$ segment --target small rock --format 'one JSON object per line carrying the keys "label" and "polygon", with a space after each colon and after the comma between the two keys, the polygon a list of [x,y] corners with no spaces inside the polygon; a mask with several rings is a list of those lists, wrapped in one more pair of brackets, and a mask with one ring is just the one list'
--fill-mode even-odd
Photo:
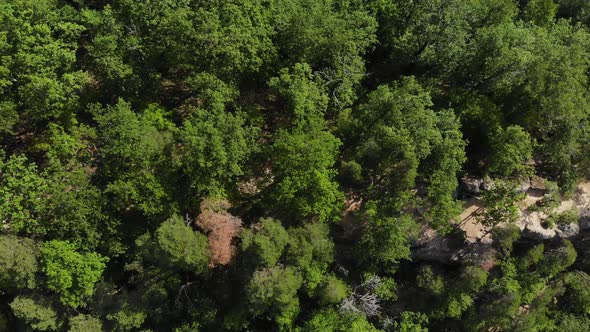
{"label": "small rock", "polygon": [[580,229],[580,226],[576,224],[559,224],[557,228],[557,235],[562,238],[567,238],[575,236],[579,233]]}

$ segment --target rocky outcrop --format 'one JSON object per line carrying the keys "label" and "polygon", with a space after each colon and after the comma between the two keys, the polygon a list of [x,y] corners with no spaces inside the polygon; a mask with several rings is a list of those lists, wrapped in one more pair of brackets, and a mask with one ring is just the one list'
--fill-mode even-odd
{"label": "rocky outcrop", "polygon": [[477,177],[469,176],[464,176],[461,180],[460,185],[461,183],[461,191],[466,194],[472,195],[476,195],[480,193],[481,191],[480,187],[483,183],[483,179]]}
{"label": "rocky outcrop", "polygon": [[449,264],[458,263],[457,255],[460,249],[455,249],[450,246],[448,238],[437,235],[429,241],[416,248],[412,249],[412,259],[415,260],[432,261],[444,264]]}
{"label": "rocky outcrop", "polygon": [[520,193],[526,193],[531,187],[531,183],[527,178],[526,180],[522,180],[519,182],[518,191]]}
{"label": "rocky outcrop", "polygon": [[534,177],[533,175],[530,181],[530,188],[538,190],[546,190],[545,180],[544,179],[540,177],[535,175]]}
{"label": "rocky outcrop", "polygon": [[521,234],[523,237],[535,240],[546,240],[551,239],[555,237],[557,233],[554,229],[546,229],[542,227],[540,223],[533,223],[526,225]]}
{"label": "rocky outcrop", "polygon": [[[485,191],[492,189],[494,185],[494,181],[488,176],[483,177],[483,178],[470,175],[466,175],[461,179],[460,184],[460,189],[463,194],[472,195],[478,195]],[[522,178],[518,180],[518,186],[517,188],[520,193],[524,193],[531,189],[545,190],[544,179],[538,177],[534,177],[531,180]]]}
{"label": "rocky outcrop", "polygon": [[578,235],[580,230],[580,226],[577,224],[561,224],[557,226],[556,234],[561,238],[567,238],[572,237]]}
{"label": "rocky outcrop", "polygon": [[480,241],[472,243],[468,242],[458,242],[457,238],[446,236],[441,236],[428,227],[421,229],[421,234],[419,239],[413,243],[412,254],[411,256],[413,260],[428,261],[451,265],[456,264],[463,264],[475,265],[487,263],[489,265],[490,261],[495,257],[495,250],[492,246],[490,241]]}

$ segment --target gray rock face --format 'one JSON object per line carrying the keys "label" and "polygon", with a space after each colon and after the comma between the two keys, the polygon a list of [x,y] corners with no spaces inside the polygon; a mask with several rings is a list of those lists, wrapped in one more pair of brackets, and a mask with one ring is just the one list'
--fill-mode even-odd
{"label": "gray rock face", "polygon": [[526,226],[522,233],[521,233],[523,237],[535,240],[546,240],[554,238],[556,235],[556,231],[552,229],[547,229],[543,228],[540,224],[534,223]]}
{"label": "gray rock face", "polygon": [[482,191],[481,190],[480,188],[484,181],[480,178],[470,176],[466,176],[461,179],[461,189],[465,192],[473,195],[478,194]]}
{"label": "gray rock face", "polygon": [[559,224],[557,228],[556,232],[559,237],[563,238],[567,238],[575,236],[579,233],[581,227],[577,224]]}
{"label": "gray rock face", "polygon": [[419,248],[415,248],[412,252],[412,258],[418,260],[433,261],[445,264],[456,262],[456,258],[457,251],[450,248],[448,241],[448,239],[437,234],[435,237],[424,243]]}
{"label": "gray rock face", "polygon": [[470,243],[466,242],[459,246],[451,246],[448,238],[437,235],[432,239],[424,244],[420,247],[412,249],[412,259],[414,260],[435,262],[452,265],[457,264],[463,264],[478,265],[495,257],[496,252],[491,244],[482,242]]}

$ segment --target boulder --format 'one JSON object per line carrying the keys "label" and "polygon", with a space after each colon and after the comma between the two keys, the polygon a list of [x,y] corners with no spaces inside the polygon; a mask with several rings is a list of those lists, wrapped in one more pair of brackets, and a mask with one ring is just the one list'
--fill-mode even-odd
{"label": "boulder", "polygon": [[567,238],[572,237],[578,235],[578,234],[580,230],[580,226],[577,224],[559,224],[557,228],[556,232],[559,237],[562,238]]}
{"label": "boulder", "polygon": [[536,175],[532,177],[530,181],[530,188],[540,190],[546,190],[545,181],[544,179]]}
{"label": "boulder", "polygon": [[461,179],[461,189],[465,192],[473,195],[478,194],[482,191],[481,190],[480,188],[483,182],[484,181],[480,178],[470,176],[466,176]]}
{"label": "boulder", "polygon": [[546,229],[542,227],[540,223],[533,223],[531,224],[527,224],[522,233],[523,237],[535,240],[546,240],[554,238],[556,235],[556,231],[553,229]]}
{"label": "boulder", "polygon": [[526,193],[531,187],[531,183],[528,179],[524,179],[519,182],[518,191],[520,193]]}

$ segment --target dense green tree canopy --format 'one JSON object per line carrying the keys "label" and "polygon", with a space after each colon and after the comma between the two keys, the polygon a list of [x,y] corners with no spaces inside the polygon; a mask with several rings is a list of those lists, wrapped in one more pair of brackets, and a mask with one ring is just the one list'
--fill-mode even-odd
{"label": "dense green tree canopy", "polygon": [[590,174],[590,3],[581,0],[0,0],[0,331],[366,331],[588,331],[590,318],[587,178]]}

